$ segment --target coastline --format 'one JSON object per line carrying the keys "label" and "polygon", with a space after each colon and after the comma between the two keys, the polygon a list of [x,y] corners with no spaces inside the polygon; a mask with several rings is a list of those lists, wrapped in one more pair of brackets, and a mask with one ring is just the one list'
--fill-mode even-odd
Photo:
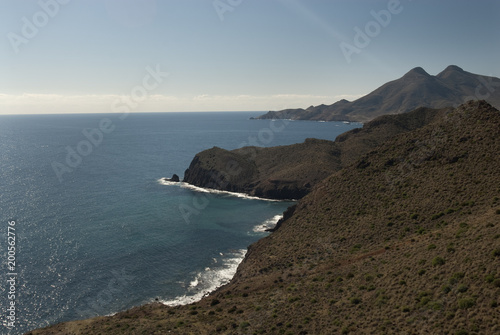
{"label": "coastline", "polygon": [[[187,294],[182,295],[169,300],[163,299],[151,301],[150,303],[158,302],[164,305],[171,307],[187,305],[197,302],[208,296],[215,293],[221,288],[231,282],[235,275],[240,264],[244,261],[248,251],[248,245],[245,249],[233,250],[230,253],[222,254],[219,260],[213,259],[214,264],[222,264],[222,268],[217,268],[207,267],[202,271],[198,272],[190,282]],[[200,187],[181,181],[172,181],[168,178],[161,178],[157,181],[162,185],[179,187],[190,190],[195,192],[229,196],[243,199],[276,202],[294,202],[298,200],[290,200],[270,199],[252,196],[247,194],[220,190]],[[255,225],[253,229],[250,233],[261,234],[268,233],[262,237],[267,236],[275,230],[279,221],[283,219],[284,214],[280,213]]]}
{"label": "coastline", "polygon": [[257,200],[273,202],[294,202],[299,201],[296,199],[276,199],[260,197],[252,196],[248,194],[244,193],[221,190],[210,188],[199,187],[183,181],[176,182],[168,180],[168,178],[161,178],[157,181],[161,184],[167,186],[177,186],[186,189],[201,193],[205,193],[225,195],[240,198],[252,200]]}

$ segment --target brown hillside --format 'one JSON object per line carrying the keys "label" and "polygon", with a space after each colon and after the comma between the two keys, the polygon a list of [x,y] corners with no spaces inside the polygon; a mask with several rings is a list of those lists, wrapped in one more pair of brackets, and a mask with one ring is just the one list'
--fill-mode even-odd
{"label": "brown hillside", "polygon": [[500,329],[500,112],[484,102],[470,102],[445,113],[440,118],[421,128],[395,136],[350,165],[319,183],[310,194],[303,198],[277,231],[252,245],[232,282],[199,302],[191,305],[171,308],[157,304],[140,307],[113,316],[65,323],[33,332],[33,334],[406,334],[497,334]]}

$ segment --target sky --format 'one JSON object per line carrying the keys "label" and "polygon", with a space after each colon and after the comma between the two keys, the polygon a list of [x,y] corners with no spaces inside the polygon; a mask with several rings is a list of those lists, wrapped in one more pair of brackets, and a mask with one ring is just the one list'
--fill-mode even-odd
{"label": "sky", "polygon": [[266,111],[333,103],[341,99],[353,100],[369,93],[384,83],[398,78],[419,65],[434,76],[452,64],[474,73],[500,77],[500,0],[219,0],[0,0],[0,114],[105,113],[120,112],[124,107],[133,112],[229,111]]}

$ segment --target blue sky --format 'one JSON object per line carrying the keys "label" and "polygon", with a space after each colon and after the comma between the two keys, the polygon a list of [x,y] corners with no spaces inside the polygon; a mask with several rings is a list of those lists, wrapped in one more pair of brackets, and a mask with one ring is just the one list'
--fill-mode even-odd
{"label": "blue sky", "polygon": [[[352,100],[370,92],[385,82],[398,78],[414,67],[421,66],[431,74],[437,74],[450,64],[457,65],[470,72],[500,77],[500,1],[490,0],[372,0],[99,0],[0,0],[0,113],[58,113],[113,112],[117,102],[128,98],[134,112],[209,111],[263,111],[332,103],[343,98]],[[151,75],[151,71],[162,73],[158,79]],[[364,36],[354,39],[360,30]]]}

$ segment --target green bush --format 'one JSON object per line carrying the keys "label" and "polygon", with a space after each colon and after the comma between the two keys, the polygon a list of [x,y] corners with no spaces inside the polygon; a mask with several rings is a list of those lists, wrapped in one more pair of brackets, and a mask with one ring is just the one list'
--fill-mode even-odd
{"label": "green bush", "polygon": [[438,256],[436,257],[432,260],[432,266],[438,266],[443,265],[445,264],[445,260],[442,258]]}
{"label": "green bush", "polygon": [[431,217],[431,220],[435,220],[440,218],[445,215],[444,212],[439,212],[441,213],[435,214]]}
{"label": "green bush", "polygon": [[442,289],[443,293],[447,294],[448,293],[451,291],[451,287],[447,285],[445,286],[443,286]]}
{"label": "green bush", "polygon": [[467,297],[469,298],[465,298],[458,300],[458,307],[461,309],[467,309],[472,307],[475,305],[475,301],[473,298]]}
{"label": "green bush", "polygon": [[489,274],[485,276],[485,280],[489,283],[491,283],[495,280],[495,276],[493,274]]}

